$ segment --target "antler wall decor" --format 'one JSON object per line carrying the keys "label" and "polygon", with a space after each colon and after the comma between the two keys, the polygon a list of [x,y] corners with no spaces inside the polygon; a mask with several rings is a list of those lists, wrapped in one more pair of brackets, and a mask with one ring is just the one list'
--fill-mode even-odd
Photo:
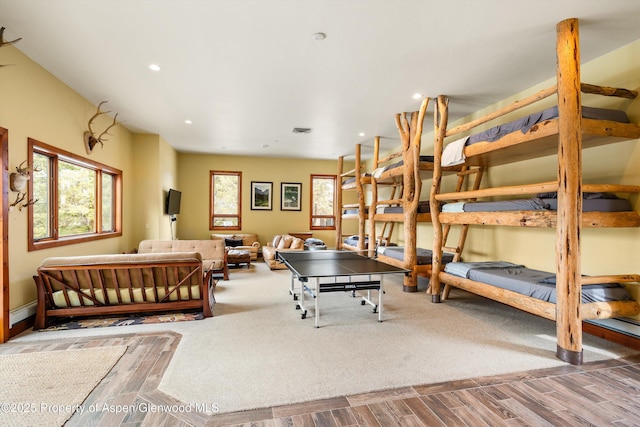
{"label": "antler wall decor", "polygon": [[23,166],[27,161],[25,160],[16,168],[16,172],[10,174],[9,181],[11,191],[18,193],[14,202],[8,206],[12,207],[22,204],[18,207],[20,211],[25,208],[36,203],[39,199],[29,199],[26,203],[22,203],[24,201],[27,195],[27,182],[30,178],[30,171],[38,172],[41,170],[29,165]]}
{"label": "antler wall decor", "polygon": [[[16,39],[11,41],[5,41],[4,39],[4,35],[5,27],[0,27],[0,47],[6,46],[7,45],[11,45],[21,40],[21,38]],[[0,67],[4,67],[10,65],[14,65],[12,64],[0,64]]]}
{"label": "antler wall decor", "polygon": [[110,135],[107,131],[117,124],[117,117],[118,113],[116,113],[113,119],[113,123],[106,128],[103,132],[96,136],[96,132],[92,129],[93,122],[97,117],[101,115],[110,113],[110,111],[101,111],[101,106],[109,101],[103,101],[98,105],[97,112],[89,119],[88,126],[89,130],[84,133],[84,140],[86,149],[89,154],[93,151],[93,148],[99,143],[102,147],[104,142],[106,142],[105,136]]}

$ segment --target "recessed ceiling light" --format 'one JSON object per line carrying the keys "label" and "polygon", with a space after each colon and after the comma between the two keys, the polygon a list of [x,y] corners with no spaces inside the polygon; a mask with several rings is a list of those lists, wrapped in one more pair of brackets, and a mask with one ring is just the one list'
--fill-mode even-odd
{"label": "recessed ceiling light", "polygon": [[149,67],[150,70],[155,71],[160,71],[161,69],[161,67],[157,64],[150,64]]}
{"label": "recessed ceiling light", "polygon": [[312,35],[312,39],[316,41],[321,41],[325,39],[327,37],[325,33],[321,32],[318,32]]}
{"label": "recessed ceiling light", "polygon": [[420,93],[416,93],[413,95],[413,99],[422,99],[423,97],[424,96]]}
{"label": "recessed ceiling light", "polygon": [[192,121],[188,119],[184,121],[186,124],[192,124]]}
{"label": "recessed ceiling light", "polygon": [[268,148],[269,146],[269,144],[262,144],[262,148]]}
{"label": "recessed ceiling light", "polygon": [[358,135],[361,137],[364,137],[365,135],[365,133],[364,132],[360,132]]}

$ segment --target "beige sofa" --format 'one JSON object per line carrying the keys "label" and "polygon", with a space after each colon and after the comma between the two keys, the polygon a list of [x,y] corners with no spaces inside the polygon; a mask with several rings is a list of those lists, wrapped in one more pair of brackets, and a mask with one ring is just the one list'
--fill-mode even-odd
{"label": "beige sofa", "polygon": [[259,253],[260,245],[257,234],[243,233],[239,233],[235,234],[211,234],[211,240],[221,240],[225,241],[228,240],[229,242],[242,240],[242,243],[234,246],[225,243],[226,249],[241,250],[245,250],[250,252],[251,258],[252,261],[256,261]]}
{"label": "beige sofa", "polygon": [[211,278],[215,273],[222,274],[224,280],[229,280],[229,274],[227,256],[227,251],[223,242],[216,240],[144,240],[139,243],[137,252],[142,254],[147,253],[166,253],[189,252],[196,252],[201,255],[207,282],[211,281]]}
{"label": "beige sofa", "polygon": [[276,255],[276,251],[297,251],[304,250],[304,240],[290,235],[276,235],[271,242],[262,247],[262,252],[265,263],[269,265],[270,269],[285,269],[287,268],[285,264],[277,260]]}
{"label": "beige sofa", "polygon": [[91,316],[196,309],[202,309],[204,317],[211,317],[215,302],[212,283],[209,287],[203,272],[202,256],[196,252],[175,253],[90,255],[86,256],[52,257],[43,260],[34,277],[37,291],[37,304],[34,330],[46,327],[51,317]]}

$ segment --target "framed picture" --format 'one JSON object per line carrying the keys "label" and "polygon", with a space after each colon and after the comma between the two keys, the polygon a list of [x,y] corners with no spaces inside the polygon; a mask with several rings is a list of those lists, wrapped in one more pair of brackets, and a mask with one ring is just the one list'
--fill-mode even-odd
{"label": "framed picture", "polygon": [[286,211],[301,211],[301,183],[287,183],[283,182],[281,185],[281,210]]}
{"label": "framed picture", "polygon": [[272,210],[272,204],[273,182],[261,182],[251,181],[251,210]]}

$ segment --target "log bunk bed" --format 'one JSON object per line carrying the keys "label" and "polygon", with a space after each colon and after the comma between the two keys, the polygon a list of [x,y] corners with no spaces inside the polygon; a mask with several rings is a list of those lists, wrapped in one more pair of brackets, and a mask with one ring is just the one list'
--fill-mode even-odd
{"label": "log bunk bed", "polygon": [[[606,184],[590,185],[583,183],[582,149],[640,138],[640,126],[633,123],[614,121],[608,115],[603,119],[585,117],[581,92],[600,95],[634,99],[638,94],[628,90],[584,84],[580,82],[578,19],[568,19],[557,24],[557,84],[486,116],[447,130],[448,100],[445,96],[438,97],[435,120],[434,174],[430,198],[434,237],[433,272],[430,283],[432,302],[440,302],[441,283],[445,285],[442,296],[445,300],[452,286],[486,297],[556,322],[557,340],[556,357],[575,366],[582,363],[582,320],[630,316],[640,313],[640,305],[628,297],[624,284],[640,282],[640,275],[629,274],[586,277],[581,274],[580,243],[583,227],[640,227],[640,215],[629,207],[608,212],[586,209],[586,195],[592,193],[639,193],[640,186]],[[553,182],[481,189],[448,193],[441,193],[442,162],[445,137],[451,137],[449,144],[475,127],[553,95],[557,95],[557,118],[540,119],[525,130],[509,133],[491,142],[486,141],[464,146],[465,165],[489,167],[552,155],[557,156],[558,180]],[[555,274],[525,269],[521,266],[502,262],[488,263],[442,263],[442,249],[446,243],[444,227],[453,224],[470,224],[530,227],[554,227],[556,231],[556,263]],[[557,209],[530,210],[526,209],[486,212],[470,211],[466,209],[441,212],[443,202],[507,196],[514,197],[537,194],[536,201],[549,191],[557,195]],[[526,283],[520,288],[510,272],[530,274],[534,284]],[[498,279],[489,278],[496,271]],[[479,265],[481,270],[470,269]]]}
{"label": "log bunk bed", "polygon": [[[365,242],[366,240],[365,229],[368,207],[365,203],[365,187],[371,183],[370,175],[364,172],[365,169],[361,157],[362,149],[361,144],[356,144],[355,151],[355,162],[354,169],[344,171],[344,156],[338,157],[338,177],[340,180],[340,186],[337,193],[337,201],[336,205],[339,210],[338,215],[336,215],[336,248],[339,250],[344,249],[349,250],[362,251],[366,250]],[[344,241],[343,228],[343,222],[357,219],[358,223],[358,232],[357,239],[354,238],[349,241]],[[357,191],[357,203],[344,204],[343,192]],[[355,244],[351,240],[357,240]]]}
{"label": "log bunk bed", "polygon": [[[338,157],[338,175],[341,180],[341,186],[337,194],[337,204],[340,214],[336,216],[336,244],[338,249],[367,252],[368,248],[369,237],[366,233],[366,224],[369,217],[369,207],[365,201],[365,194],[370,190],[371,174],[367,172],[362,158],[362,145],[356,143],[354,169],[344,171],[344,156]],[[374,241],[374,246],[384,246],[389,244],[394,227],[393,223],[387,224],[385,223],[379,236]],[[344,221],[358,220],[358,234],[345,236],[343,230]],[[372,162],[374,171],[379,167],[380,136],[375,136],[374,141],[374,150]],[[344,203],[344,192],[357,191],[357,203]],[[394,185],[393,192],[397,191]],[[393,183],[387,184],[393,186]]]}
{"label": "log bunk bed", "polygon": [[[430,99],[426,97],[422,102],[419,110],[411,113],[396,114],[395,119],[402,143],[400,149],[379,160],[377,166],[371,174],[372,201],[369,207],[369,238],[376,240],[377,224],[382,223],[384,228],[390,223],[392,231],[394,223],[402,223],[404,228],[404,247],[377,245],[377,248],[369,246],[369,256],[377,255],[378,259],[386,263],[411,270],[409,274],[405,276],[403,288],[404,292],[416,292],[418,288],[418,276],[430,277],[431,271],[432,250],[417,248],[417,223],[431,221],[430,202],[420,200],[423,179],[431,179],[434,168],[433,156],[421,156],[421,137],[424,119]],[[444,173],[457,173],[461,176],[466,176],[467,167],[455,165],[443,168]],[[390,199],[380,199],[379,185],[391,186]],[[455,259],[455,255],[447,251],[448,260]],[[477,186],[482,174],[477,174]]]}

